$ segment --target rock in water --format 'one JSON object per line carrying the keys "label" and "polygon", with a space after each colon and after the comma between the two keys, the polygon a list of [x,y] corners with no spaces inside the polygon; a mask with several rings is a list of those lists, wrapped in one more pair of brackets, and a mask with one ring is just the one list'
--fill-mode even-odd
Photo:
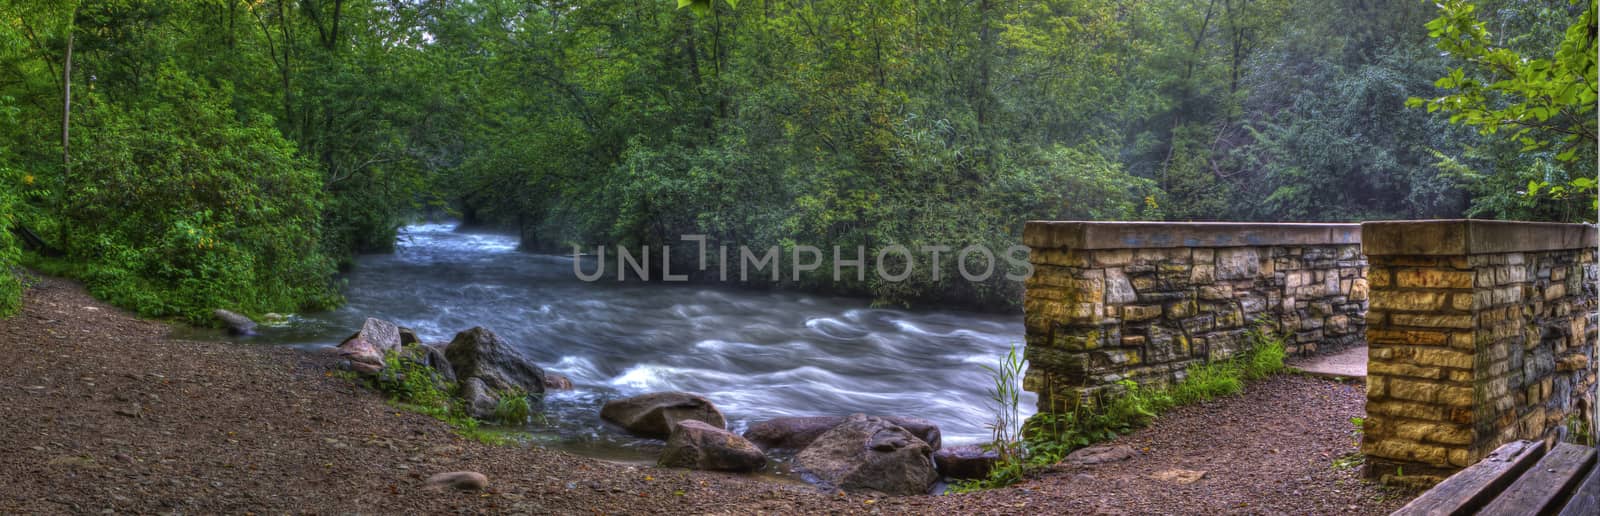
{"label": "rock in water", "polygon": [[218,318],[232,335],[255,335],[256,322],[241,314],[217,308],[214,312],[214,316]]}
{"label": "rock in water", "polygon": [[547,390],[570,390],[574,388],[574,385],[568,377],[560,374],[547,372],[545,378],[545,386]]}
{"label": "rock in water", "polygon": [[486,476],[478,472],[466,471],[440,473],[430,476],[425,483],[432,488],[441,489],[446,487],[465,491],[479,491],[488,487],[488,480]]}
{"label": "rock in water", "polygon": [[428,366],[438,373],[443,380],[451,382],[456,382],[454,371],[442,349],[438,346],[422,344],[406,344],[402,349],[402,356],[411,361]]}
{"label": "rock in water", "polygon": [[[780,417],[754,424],[744,433],[744,437],[765,449],[787,449],[796,450],[803,449],[824,433],[844,422],[847,418],[840,416],[814,416],[812,417]],[[922,418],[885,416],[881,418],[905,429],[929,445],[931,449],[938,450],[941,446],[941,433],[936,424]]]}
{"label": "rock in water", "polygon": [[339,356],[350,361],[353,369],[359,372],[370,373],[381,371],[384,367],[383,359],[386,352],[400,350],[399,327],[387,321],[368,317],[363,324],[362,329],[338,345]]}
{"label": "rock in water", "polygon": [[796,456],[796,464],[819,480],[840,489],[851,490],[867,489],[895,495],[925,494],[939,477],[931,458],[933,452],[930,445],[903,428],[881,418],[856,413],[820,436]]}
{"label": "rock in water", "polygon": [[412,328],[404,327],[398,327],[401,346],[407,346],[413,344],[423,344]]}
{"label": "rock in water", "polygon": [[602,408],[600,415],[603,420],[620,426],[631,433],[645,437],[666,438],[670,436],[674,424],[682,421],[693,420],[704,422],[716,428],[724,428],[726,424],[723,414],[707,399],[694,394],[679,392],[661,392],[608,401]]}
{"label": "rock in water", "polygon": [[697,420],[685,420],[675,424],[659,461],[660,466],[708,470],[746,472],[763,468],[767,459],[762,451],[751,442],[733,433]]}
{"label": "rock in water", "polygon": [[458,333],[445,349],[444,354],[457,379],[480,378],[488,388],[498,391],[519,390],[532,395],[545,392],[545,374],[543,370],[522,356],[516,349],[489,330],[482,327],[474,328]]}
{"label": "rock in water", "polygon": [[934,453],[933,458],[938,471],[944,476],[957,479],[979,479],[986,478],[998,459],[998,454],[993,451],[986,451],[977,446],[957,446],[940,450]]}

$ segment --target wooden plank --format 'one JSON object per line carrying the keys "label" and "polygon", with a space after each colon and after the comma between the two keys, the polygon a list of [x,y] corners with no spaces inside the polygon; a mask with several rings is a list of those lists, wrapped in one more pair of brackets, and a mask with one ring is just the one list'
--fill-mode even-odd
{"label": "wooden plank", "polygon": [[1552,514],[1595,464],[1597,452],[1593,448],[1561,442],[1527,472],[1482,510],[1479,514],[1492,516],[1538,514]]}
{"label": "wooden plank", "polygon": [[1593,516],[1600,513],[1600,464],[1596,464],[1591,469],[1584,481],[1579,486],[1562,511],[1560,516]]}
{"label": "wooden plank", "polygon": [[1545,452],[1541,442],[1521,440],[1508,443],[1492,452],[1479,462],[1451,476],[1395,512],[1395,516],[1431,515],[1435,516],[1458,515],[1469,515],[1487,504],[1508,487],[1525,471],[1534,465]]}

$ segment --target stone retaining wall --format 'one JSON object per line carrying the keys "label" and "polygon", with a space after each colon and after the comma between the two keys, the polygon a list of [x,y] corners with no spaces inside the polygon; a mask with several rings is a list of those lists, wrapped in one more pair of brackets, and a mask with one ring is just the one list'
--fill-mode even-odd
{"label": "stone retaining wall", "polygon": [[1248,345],[1245,333],[1262,321],[1286,335],[1291,354],[1355,345],[1362,340],[1367,301],[1366,264],[1360,252],[1361,229],[1357,224],[1274,224],[1098,222],[1033,222],[1027,223],[1023,234],[1035,272],[1025,283],[1026,358],[1029,362],[1024,388],[1038,394],[1040,411],[1065,411],[1128,378],[1149,385],[1181,380],[1190,365],[1232,356]]}
{"label": "stone retaining wall", "polygon": [[1370,476],[1428,484],[1477,461],[1503,443],[1520,438],[1553,442],[1564,437],[1568,424],[1593,419],[1596,335],[1596,230],[1590,225],[1451,220],[1439,221],[1372,222],[1362,225],[1364,251],[1370,263],[1371,309],[1366,315],[1369,350],[1368,401],[1362,448]]}

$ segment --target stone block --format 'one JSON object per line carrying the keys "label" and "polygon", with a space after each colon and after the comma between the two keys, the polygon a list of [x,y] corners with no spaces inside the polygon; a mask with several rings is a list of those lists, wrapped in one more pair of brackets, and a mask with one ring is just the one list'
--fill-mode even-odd
{"label": "stone block", "polygon": [[1470,407],[1474,406],[1473,399],[1473,391],[1471,387],[1457,386],[1443,386],[1437,390],[1436,397],[1438,403],[1450,407]]}
{"label": "stone block", "polygon": [[1145,321],[1160,317],[1162,312],[1162,307],[1158,305],[1131,305],[1123,307],[1123,320],[1132,322]]}
{"label": "stone block", "polygon": [[1260,271],[1260,259],[1258,251],[1254,248],[1224,248],[1216,250],[1216,278],[1224,280],[1254,278]]}
{"label": "stone block", "polygon": [[1348,298],[1353,301],[1365,301],[1369,299],[1369,285],[1368,280],[1360,278],[1352,280],[1352,284],[1347,294]]}
{"label": "stone block", "polygon": [[1415,361],[1424,365],[1465,369],[1472,369],[1475,355],[1448,349],[1424,349],[1416,350]]}
{"label": "stone block", "polygon": [[1232,298],[1234,293],[1232,287],[1225,285],[1208,285],[1199,287],[1198,294],[1199,298],[1205,300],[1220,300]]}
{"label": "stone block", "polygon": [[1031,263],[1038,264],[1071,267],[1088,267],[1088,262],[1083,252],[1067,249],[1055,248],[1053,249],[1032,249],[1029,256]]}
{"label": "stone block", "polygon": [[1442,446],[1425,444],[1399,439],[1380,439],[1375,442],[1364,441],[1362,447],[1363,453],[1370,456],[1421,463],[1438,466],[1445,466],[1448,449]]}
{"label": "stone block", "polygon": [[1458,289],[1469,289],[1473,287],[1473,272],[1465,271],[1438,269],[1403,269],[1398,271],[1394,278],[1399,288],[1435,288]]}
{"label": "stone block", "polygon": [[1445,333],[1435,331],[1413,330],[1369,329],[1367,333],[1368,342],[1375,344],[1397,344],[1427,346],[1436,346],[1444,344],[1449,336]]}
{"label": "stone block", "polygon": [[1436,328],[1469,329],[1473,328],[1472,316],[1463,314],[1453,315],[1413,314],[1395,313],[1390,315],[1390,319],[1395,326],[1402,326]]}
{"label": "stone block", "polygon": [[1390,269],[1381,267],[1372,267],[1367,274],[1367,281],[1371,287],[1385,288],[1391,286],[1391,276]]}
{"label": "stone block", "polygon": [[1379,290],[1371,294],[1371,308],[1377,310],[1411,311],[1416,312],[1435,312],[1444,307],[1446,300],[1446,294],[1429,291],[1405,291]]}
{"label": "stone block", "polygon": [[1110,268],[1105,271],[1104,289],[1105,303],[1115,305],[1120,305],[1134,302],[1137,298],[1133,287],[1126,276],[1120,269]]}
{"label": "stone block", "polygon": [[1092,258],[1094,264],[1098,267],[1118,267],[1127,265],[1132,262],[1133,252],[1131,249],[1102,249],[1094,251]]}
{"label": "stone block", "polygon": [[1366,407],[1367,413],[1388,416],[1403,417],[1434,421],[1443,421],[1447,420],[1444,409],[1436,405],[1393,400],[1369,400]]}
{"label": "stone block", "polygon": [[1194,315],[1199,311],[1196,303],[1192,301],[1179,301],[1165,304],[1165,315],[1170,319],[1181,319],[1190,317]]}
{"label": "stone block", "polygon": [[[1433,380],[1444,378],[1444,371],[1437,367],[1427,367],[1399,361],[1389,362],[1371,361],[1368,365],[1368,371],[1369,377],[1382,376],[1393,378],[1409,378]],[[1432,402],[1432,397],[1425,400],[1416,400]],[[1392,392],[1390,396],[1401,397]]]}
{"label": "stone block", "polygon": [[[1390,396],[1397,399],[1426,403],[1434,403],[1444,386],[1438,383],[1417,381],[1395,378],[1391,378],[1388,387]],[[1402,367],[1414,367],[1416,366],[1402,365]]]}

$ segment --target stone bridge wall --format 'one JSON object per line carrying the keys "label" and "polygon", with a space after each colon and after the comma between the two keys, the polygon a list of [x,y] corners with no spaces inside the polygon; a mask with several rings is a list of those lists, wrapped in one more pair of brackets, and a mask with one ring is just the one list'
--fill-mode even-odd
{"label": "stone bridge wall", "polygon": [[1287,336],[1290,352],[1307,352],[1357,344],[1362,340],[1368,292],[1358,224],[1153,223],[1137,222],[1028,222],[1023,233],[1035,273],[1027,280],[1024,301],[1028,368],[1024,388],[1038,394],[1040,411],[1064,411],[1129,378],[1144,384],[1161,384],[1182,379],[1189,365],[1233,356],[1249,343],[1244,333],[1263,321]]}
{"label": "stone bridge wall", "polygon": [[1500,445],[1518,438],[1553,442],[1566,436],[1568,424],[1593,423],[1596,335],[1596,234],[1594,226],[1490,221],[1449,220],[1363,223],[1364,251],[1370,261],[1371,311],[1367,314],[1369,350],[1368,401],[1362,448],[1370,476],[1394,478],[1401,471],[1412,481],[1427,484],[1475,462]]}

